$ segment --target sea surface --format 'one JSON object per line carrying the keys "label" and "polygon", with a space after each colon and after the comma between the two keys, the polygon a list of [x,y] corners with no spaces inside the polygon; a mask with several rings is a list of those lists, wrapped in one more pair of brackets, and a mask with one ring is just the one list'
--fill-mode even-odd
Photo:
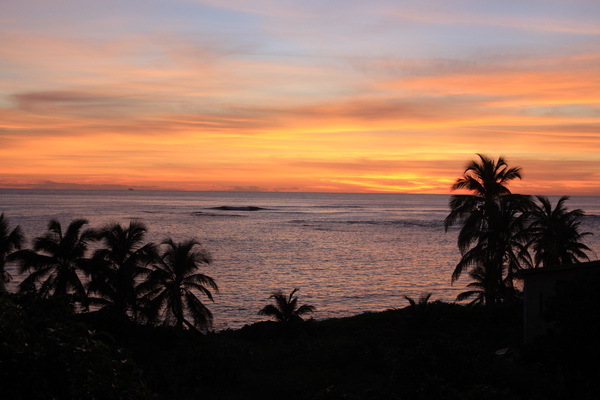
{"label": "sea surface", "polygon": [[[316,306],[315,319],[338,317],[407,306],[405,295],[417,298],[424,293],[432,293],[431,299],[453,301],[468,282],[468,275],[451,286],[451,274],[460,257],[456,244],[457,228],[444,233],[443,220],[448,215],[448,195],[218,192],[24,190],[0,189],[0,212],[4,212],[12,226],[21,225],[30,246],[31,239],[44,233],[49,219],[58,219],[65,226],[75,218],[87,218],[93,228],[113,222],[127,223],[133,219],[144,221],[149,229],[147,240],[158,243],[167,237],[180,241],[196,237],[212,255],[215,261],[201,270],[215,279],[220,288],[213,303],[206,301],[215,318],[215,329],[236,328],[265,319],[256,312],[269,302],[269,295],[277,289],[287,293],[298,287],[299,302]],[[585,242],[592,250],[589,257],[595,261],[600,253],[600,197],[572,197],[567,204],[569,209],[580,208],[587,213],[581,229],[595,234]],[[12,288],[21,280],[13,266],[8,266],[13,277]]]}

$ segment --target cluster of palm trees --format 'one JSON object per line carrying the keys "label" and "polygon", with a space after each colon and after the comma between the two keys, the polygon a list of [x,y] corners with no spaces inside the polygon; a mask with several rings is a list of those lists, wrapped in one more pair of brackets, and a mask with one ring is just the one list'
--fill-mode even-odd
{"label": "cluster of palm trees", "polygon": [[[97,229],[86,228],[88,221],[84,219],[74,219],[65,230],[58,220],[51,220],[45,234],[34,239],[32,249],[22,249],[24,237],[19,225],[11,230],[4,214],[0,214],[0,292],[6,292],[6,284],[12,279],[5,267],[7,261],[18,262],[20,274],[28,274],[19,285],[19,291],[31,294],[40,298],[58,298],[68,300],[71,305],[87,311],[93,306],[137,322],[160,323],[177,327],[203,331],[211,327],[213,319],[212,313],[200,299],[199,294],[213,301],[212,290],[219,291],[213,278],[198,272],[200,266],[210,264],[212,260],[209,253],[194,239],[178,243],[168,238],[159,245],[144,242],[147,228],[141,221],[131,221],[127,227],[116,223]],[[314,312],[315,306],[297,304],[296,288],[287,296],[277,291],[269,297],[275,302],[266,306],[258,312],[281,322],[301,321],[303,315]],[[92,253],[91,257],[87,257],[91,245],[100,243]]]}
{"label": "cluster of palm trees", "polygon": [[469,290],[460,294],[456,300],[473,299],[471,303],[482,303],[489,306],[510,301],[515,297],[515,283],[522,269],[542,267],[552,267],[589,260],[586,251],[590,250],[582,241],[590,232],[580,232],[580,225],[584,212],[578,209],[569,211],[565,205],[569,197],[563,195],[553,209],[548,197],[513,194],[506,185],[511,181],[522,178],[521,167],[509,167],[502,156],[497,160],[478,154],[480,160],[468,162],[463,175],[452,185],[452,190],[467,190],[469,194],[453,195],[450,200],[450,212],[445,221],[445,231],[458,222],[462,225],[458,234],[458,246],[462,256],[451,277],[454,283],[466,269],[472,279]]}
{"label": "cluster of palm trees", "polygon": [[[74,306],[86,311],[93,305],[139,322],[159,323],[203,331],[212,325],[212,314],[198,296],[202,295],[213,301],[211,290],[218,291],[217,285],[212,278],[199,272],[200,265],[211,263],[210,254],[202,248],[199,242],[194,239],[178,243],[166,238],[160,245],[143,242],[148,228],[140,221],[131,221],[127,227],[115,223],[99,229],[86,228],[88,221],[84,219],[73,220],[65,230],[58,220],[50,220],[46,233],[34,239],[32,249],[22,249],[24,238],[20,228],[10,229],[4,214],[0,214],[0,290],[6,291],[5,284],[11,279],[4,267],[7,260],[18,263],[20,274],[28,274],[19,285],[19,290],[41,298],[66,298]],[[96,249],[91,251],[92,243]]]}

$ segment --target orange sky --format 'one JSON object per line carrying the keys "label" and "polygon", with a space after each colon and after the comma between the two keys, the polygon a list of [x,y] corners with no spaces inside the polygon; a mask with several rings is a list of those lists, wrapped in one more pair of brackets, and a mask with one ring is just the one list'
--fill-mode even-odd
{"label": "orange sky", "polygon": [[524,180],[513,184],[514,191],[545,194],[600,195],[600,3],[593,1],[528,1],[512,2],[460,1],[462,8],[453,7],[442,1],[407,2],[311,1],[197,1],[116,2],[62,1],[51,5],[41,0],[0,5],[0,187],[33,188],[235,190],[445,193],[475,153],[506,157],[511,165],[523,167]]}

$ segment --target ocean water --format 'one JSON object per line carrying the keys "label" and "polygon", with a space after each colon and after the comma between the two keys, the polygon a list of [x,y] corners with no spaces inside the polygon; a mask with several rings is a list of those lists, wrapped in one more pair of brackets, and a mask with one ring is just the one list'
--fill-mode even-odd
{"label": "ocean water", "polygon": [[[74,218],[87,218],[93,228],[113,222],[127,223],[132,219],[142,220],[149,228],[148,241],[159,242],[168,236],[178,241],[196,237],[213,256],[214,262],[202,271],[215,279],[220,288],[214,303],[206,302],[215,316],[215,329],[235,328],[265,319],[256,312],[269,302],[268,295],[277,290],[288,292],[297,287],[300,302],[316,306],[315,318],[322,319],[407,306],[405,295],[414,297],[431,292],[433,298],[452,302],[468,282],[468,276],[451,285],[450,276],[460,257],[456,244],[457,228],[444,233],[443,221],[448,212],[448,195],[283,193],[225,192],[106,191],[1,190],[0,195],[0,212],[4,212],[12,225],[20,224],[29,241],[45,232],[48,221],[54,218],[66,225]],[[593,249],[589,257],[597,260],[600,253],[600,197],[573,197],[568,204],[568,208],[582,208],[587,214],[581,229],[594,233],[585,243]],[[13,267],[8,266],[14,277],[13,286],[21,280]]]}

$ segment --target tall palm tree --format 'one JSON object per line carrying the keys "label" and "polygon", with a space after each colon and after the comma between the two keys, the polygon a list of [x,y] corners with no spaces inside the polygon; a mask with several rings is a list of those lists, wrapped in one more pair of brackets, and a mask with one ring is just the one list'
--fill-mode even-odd
{"label": "tall palm tree", "polygon": [[458,240],[458,245],[462,252],[478,239],[472,232],[479,231],[484,231],[490,227],[492,217],[498,210],[497,200],[502,196],[512,194],[506,185],[512,180],[522,178],[520,167],[509,168],[504,158],[500,156],[497,161],[479,153],[480,162],[470,161],[467,165],[462,177],[458,178],[451,188],[452,191],[459,190],[469,190],[472,194],[452,195],[450,201],[450,212],[444,222],[446,231],[458,221],[463,223]]}
{"label": "tall palm tree", "polygon": [[101,299],[94,299],[98,303],[110,307],[117,313],[124,316],[132,316],[135,320],[138,317],[140,294],[138,279],[146,277],[152,272],[148,266],[156,257],[156,249],[153,243],[143,243],[147,228],[141,221],[130,221],[129,226],[125,227],[115,223],[102,228],[99,233],[99,237],[104,243],[104,247],[96,250],[93,257],[94,265],[89,291],[100,295]]}
{"label": "tall palm tree", "polygon": [[458,178],[451,190],[469,190],[472,194],[453,195],[449,203],[450,211],[444,222],[446,231],[457,222],[463,223],[458,235],[458,246],[462,256],[452,275],[452,282],[456,281],[466,268],[471,268],[475,276],[485,276],[487,293],[484,299],[486,304],[490,305],[500,300],[500,293],[505,292],[503,286],[513,287],[512,279],[520,264],[526,257],[522,250],[522,237],[518,236],[523,224],[522,213],[530,207],[530,200],[528,196],[512,194],[506,185],[512,180],[522,178],[520,167],[509,168],[504,158],[500,156],[497,161],[478,153],[480,160],[468,162],[462,177]]}
{"label": "tall palm tree", "polygon": [[24,279],[20,286],[22,290],[36,290],[41,297],[64,297],[68,295],[74,295],[77,301],[87,308],[88,302],[86,290],[79,274],[89,275],[89,259],[85,258],[89,243],[97,239],[97,233],[92,229],[82,229],[89,222],[84,219],[76,219],[72,221],[64,232],[59,221],[52,219],[48,225],[48,231],[42,236],[35,238],[33,242],[33,250],[22,250],[15,254],[20,263],[20,274],[29,271],[30,275]]}
{"label": "tall palm tree", "polygon": [[[172,239],[167,239],[160,244],[166,246],[155,265],[146,282],[142,283],[140,289],[146,292],[145,298],[148,302],[148,308],[150,319],[154,321],[162,319],[164,324],[183,328],[185,324],[189,329],[207,330],[212,324],[213,316],[209,309],[204,305],[198,296],[205,295],[209,300],[214,301],[210,289],[218,291],[217,283],[210,277],[198,272],[200,264],[208,264],[212,262],[210,254],[200,247],[200,243],[193,239],[176,244]],[[189,315],[192,321],[187,320]]]}
{"label": "tall palm tree", "polygon": [[498,209],[495,214],[491,215],[490,229],[473,232],[479,240],[462,254],[461,259],[457,265],[453,274],[452,279],[456,281],[462,270],[471,268],[469,274],[477,284],[467,286],[471,287],[477,287],[483,290],[483,303],[490,305],[499,302],[510,300],[514,292],[514,280],[519,270],[531,267],[532,263],[527,247],[529,236],[526,228],[528,204],[524,204],[519,197],[505,196],[497,200]]}
{"label": "tall palm tree", "polygon": [[17,226],[11,230],[7,219],[5,217],[3,212],[0,215],[0,293],[6,291],[6,284],[11,280],[11,276],[5,269],[7,258],[16,251],[21,249],[24,239],[20,226]]}
{"label": "tall palm tree", "polygon": [[296,288],[287,296],[280,291],[274,293],[268,298],[273,298],[275,303],[267,305],[258,312],[259,315],[263,315],[275,318],[278,322],[283,322],[302,321],[302,316],[315,311],[315,306],[305,304],[299,307],[297,306],[298,298],[294,294],[300,289]]}
{"label": "tall palm tree", "polygon": [[580,224],[585,212],[579,209],[568,211],[565,205],[569,198],[568,196],[562,196],[553,209],[549,199],[544,196],[536,196],[539,201],[531,211],[531,219],[530,232],[533,237],[530,244],[534,254],[535,267],[543,266],[549,267],[580,262],[582,260],[590,261],[585,251],[590,251],[589,247],[582,243],[582,239],[592,233],[588,232],[580,232]]}

